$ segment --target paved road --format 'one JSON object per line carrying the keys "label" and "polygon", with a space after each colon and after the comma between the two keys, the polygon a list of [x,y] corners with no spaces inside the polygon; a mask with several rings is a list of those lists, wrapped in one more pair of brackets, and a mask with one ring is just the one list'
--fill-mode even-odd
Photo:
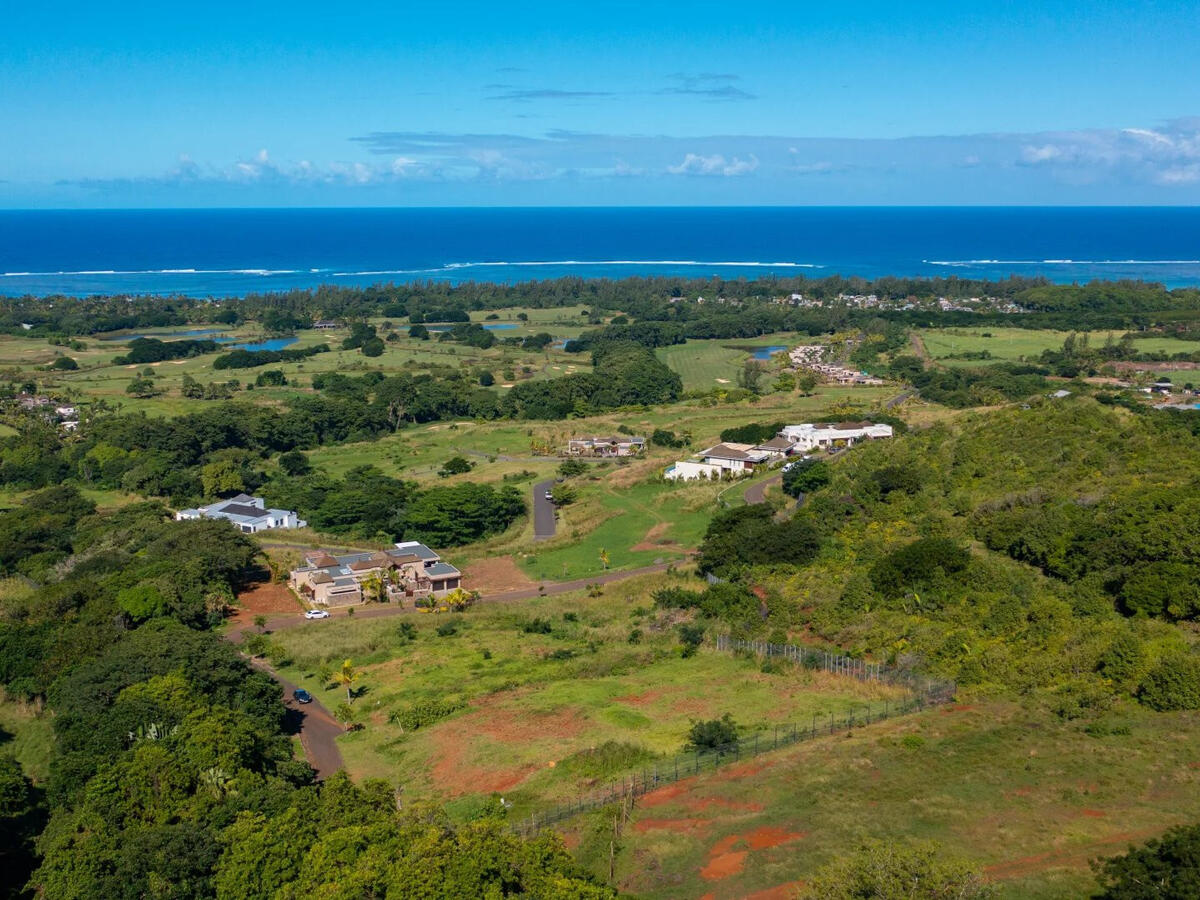
{"label": "paved road", "polygon": [[260,659],[249,659],[251,665],[271,676],[284,690],[283,702],[288,709],[287,719],[289,725],[297,730],[308,762],[316,770],[318,779],[323,779],[345,767],[336,739],[345,730],[317,699],[307,704],[298,704],[291,698],[296,686],[276,673],[269,664]]}
{"label": "paved road", "polygon": [[747,504],[757,504],[765,502],[765,493],[767,488],[781,483],[783,474],[779,473],[749,486],[744,493],[744,499]]}
{"label": "paved road", "polygon": [[545,497],[546,492],[552,490],[555,483],[553,479],[549,479],[537,483],[533,486],[532,493],[534,516],[534,541],[546,540],[554,537],[556,532],[555,505]]}

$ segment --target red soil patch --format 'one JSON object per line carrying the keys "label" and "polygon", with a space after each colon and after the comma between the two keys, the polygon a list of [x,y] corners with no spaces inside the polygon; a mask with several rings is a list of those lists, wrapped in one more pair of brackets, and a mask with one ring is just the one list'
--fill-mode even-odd
{"label": "red soil patch", "polygon": [[665,692],[661,689],[652,689],[639,694],[634,694],[616,697],[612,698],[616,701],[636,706],[647,705],[656,701],[662,697]]}
{"label": "red soil patch", "polygon": [[[763,826],[743,835],[736,834],[727,836],[719,840],[710,850],[707,864],[700,871],[700,876],[706,880],[720,880],[742,872],[746,858],[751,851],[767,849],[807,837],[807,832],[790,832],[775,826]],[[732,848],[743,845],[749,849],[736,850]]]}
{"label": "red soil patch", "polygon": [[[477,748],[473,756],[485,760],[491,753],[486,746],[480,747],[480,738],[485,737],[503,746],[517,746],[548,738],[571,739],[579,733],[583,725],[580,713],[572,709],[540,714],[524,710],[519,711],[499,707],[500,699],[492,697],[481,700],[472,712],[440,725],[435,731],[436,761],[432,770],[433,779],[448,796],[459,796],[463,794],[509,790],[543,767],[545,762],[503,766],[472,765],[466,758],[469,746]],[[503,700],[512,700],[510,694]]]}
{"label": "red soil patch", "polygon": [[464,587],[486,594],[492,594],[536,588],[537,583],[523,573],[511,557],[494,557],[471,562],[463,568],[463,581]]}
{"label": "red soil patch", "polygon": [[957,705],[952,705],[944,706],[940,709],[940,713],[944,715],[956,712],[965,712],[972,711],[977,708],[973,705],[955,704]]}
{"label": "red soil patch", "polygon": [[759,600],[767,600],[768,594],[765,588],[759,585],[755,585],[751,587],[751,591]]}
{"label": "red soil patch", "polygon": [[679,833],[707,832],[712,824],[712,820],[692,819],[644,819],[637,822],[634,826],[634,830],[639,833],[656,830],[664,830]]}
{"label": "red soil patch", "polygon": [[747,895],[742,900],[791,900],[795,893],[804,883],[800,881],[791,881]]}
{"label": "red soil patch", "polygon": [[646,794],[637,801],[639,807],[652,807],[663,805],[672,801],[686,793],[687,788],[682,781],[659,788]]}
{"label": "red soil patch", "polygon": [[679,543],[673,540],[661,540],[661,536],[670,528],[671,522],[660,522],[649,529],[640,542],[630,547],[631,552],[650,551],[667,548],[674,549],[681,549]]}
{"label": "red soil patch", "polygon": [[744,837],[751,850],[757,850],[766,849],[808,837],[808,832],[789,832],[782,828],[775,826],[763,826],[749,833]]}
{"label": "red soil patch", "polygon": [[1085,817],[1094,818],[1105,818],[1107,814],[1103,811],[1094,809],[1084,809],[1081,814]]}
{"label": "red soil patch", "polygon": [[289,612],[294,613],[300,611],[300,605],[286,584],[278,583],[262,582],[254,585],[248,590],[236,596],[239,607],[231,619],[238,622],[249,622],[257,615]]}

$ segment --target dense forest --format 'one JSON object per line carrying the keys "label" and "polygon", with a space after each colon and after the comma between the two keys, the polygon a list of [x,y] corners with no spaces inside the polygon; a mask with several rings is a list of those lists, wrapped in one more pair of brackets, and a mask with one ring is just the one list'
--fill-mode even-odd
{"label": "dense forest", "polygon": [[366,781],[357,786],[341,775],[318,785],[308,764],[295,759],[278,684],[250,667],[230,644],[213,633],[238,587],[257,573],[258,547],[224,521],[173,522],[163,507],[149,502],[101,515],[71,487],[54,487],[32,495],[14,510],[0,514],[6,569],[19,558],[42,560],[42,566],[21,566],[35,576],[7,584],[0,601],[0,681],[9,697],[45,704],[53,714],[54,741],[48,783],[35,789],[10,756],[0,755],[0,833],[5,836],[0,897],[24,897],[23,884],[46,899],[361,896],[371,893],[442,898],[510,894],[604,899],[614,892],[579,873],[560,842],[548,833],[526,842],[504,828],[501,807],[484,809],[477,820],[457,827],[422,797],[397,798],[388,784]]}
{"label": "dense forest", "polygon": [[[624,314],[642,322],[666,323],[682,328],[687,337],[744,337],[776,331],[826,333],[881,317],[908,325],[958,325],[996,323],[1037,328],[1122,329],[1165,323],[1194,332],[1200,319],[1200,292],[1193,288],[1169,290],[1160,284],[1126,281],[1058,286],[1038,277],[983,281],[950,278],[881,278],[873,280],[838,275],[821,278],[708,279],[660,278],[596,279],[562,278],[511,284],[418,282],[357,287],[330,286],[228,299],[177,297],[0,297],[0,333],[71,337],[128,329],[143,329],[194,324],[238,324],[253,320],[271,332],[291,332],[318,319],[360,320],[374,316],[409,320],[414,325],[432,322],[465,322],[470,311],[522,307],[551,308],[585,306],[594,325],[606,314]],[[1017,305],[1024,313],[941,311],[920,306],[940,298],[985,297]],[[860,309],[838,297],[874,295],[893,309]],[[821,306],[794,306],[772,302],[796,293]]]}
{"label": "dense forest", "polygon": [[[949,677],[979,690],[1036,694],[1064,717],[1098,718],[1123,694],[1156,709],[1200,709],[1200,658],[1179,623],[1200,621],[1200,569],[1193,550],[1200,521],[1200,444],[1184,416],[1104,406],[1089,398],[1042,399],[861,448],[809,481],[801,510],[781,522],[762,509],[738,508],[715,517],[701,549],[700,568],[720,575],[725,583],[676,603],[705,609],[723,626],[756,638],[800,627],[837,646]],[[771,585],[765,600],[749,590],[755,584]]]}

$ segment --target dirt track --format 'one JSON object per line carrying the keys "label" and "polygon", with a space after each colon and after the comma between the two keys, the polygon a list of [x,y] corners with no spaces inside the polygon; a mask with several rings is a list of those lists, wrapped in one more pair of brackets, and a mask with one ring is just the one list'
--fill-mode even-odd
{"label": "dirt track", "polygon": [[343,768],[344,763],[335,739],[345,730],[316,697],[311,703],[299,704],[291,698],[296,686],[279,675],[263,660],[249,659],[251,665],[271,676],[284,690],[283,702],[288,709],[288,723],[297,729],[308,763],[316,770],[318,778],[322,779]]}

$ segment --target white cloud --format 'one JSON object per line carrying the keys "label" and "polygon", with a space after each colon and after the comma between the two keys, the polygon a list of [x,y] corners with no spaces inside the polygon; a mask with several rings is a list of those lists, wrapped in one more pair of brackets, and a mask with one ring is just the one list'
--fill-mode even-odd
{"label": "white cloud", "polygon": [[752,153],[745,159],[734,157],[727,160],[723,154],[704,155],[688,152],[680,164],[667,166],[667,173],[679,175],[706,176],[739,176],[754,172],[759,166],[759,159]]}

